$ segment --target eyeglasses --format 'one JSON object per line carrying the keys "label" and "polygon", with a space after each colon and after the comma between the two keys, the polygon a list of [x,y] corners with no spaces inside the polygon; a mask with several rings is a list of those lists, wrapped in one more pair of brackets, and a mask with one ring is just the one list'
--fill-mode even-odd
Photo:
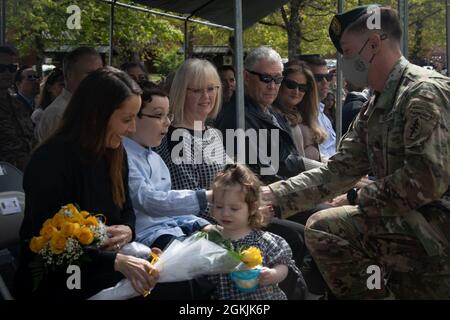
{"label": "eyeglasses", "polygon": [[332,80],[333,76],[332,74],[314,74],[314,79],[315,77],[316,82],[320,82],[324,79],[329,82],[330,81]]}
{"label": "eyeglasses", "polygon": [[17,64],[0,64],[0,73],[2,73],[6,71],[7,70],[11,73],[12,73],[16,72],[18,68]]}
{"label": "eyeglasses", "polygon": [[210,86],[206,88],[187,88],[187,90],[188,90],[194,94],[196,96],[201,96],[206,90],[206,93],[210,96],[214,95],[220,87],[221,86]]}
{"label": "eyeglasses", "polygon": [[306,92],[307,91],[309,87],[308,84],[304,84],[298,83],[297,82],[290,79],[284,79],[282,83],[285,86],[289,89],[297,89],[302,92]]}
{"label": "eyeglasses", "polygon": [[31,81],[35,81],[40,79],[41,78],[37,75],[29,74],[31,75],[27,75],[26,78],[27,80]]}
{"label": "eyeglasses", "polygon": [[162,122],[166,119],[167,119],[171,122],[173,121],[174,117],[174,115],[172,114],[168,114],[152,115],[140,113],[139,116],[140,117],[144,116],[150,118],[159,119],[161,123]]}
{"label": "eyeglasses", "polygon": [[284,78],[283,76],[272,76],[267,74],[263,74],[253,71],[246,69],[246,71],[250,73],[258,76],[260,81],[265,83],[268,84],[272,82],[273,80],[275,83],[276,84],[280,84]]}

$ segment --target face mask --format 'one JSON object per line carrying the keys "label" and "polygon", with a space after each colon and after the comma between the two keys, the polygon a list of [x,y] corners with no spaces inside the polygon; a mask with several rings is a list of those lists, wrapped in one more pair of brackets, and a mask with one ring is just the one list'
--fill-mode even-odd
{"label": "face mask", "polygon": [[360,87],[367,87],[368,83],[368,71],[370,64],[374,58],[375,54],[374,54],[369,62],[367,62],[361,57],[361,53],[365,47],[369,40],[368,38],[363,46],[357,54],[350,58],[342,58],[342,65],[343,75],[345,79],[355,86]]}

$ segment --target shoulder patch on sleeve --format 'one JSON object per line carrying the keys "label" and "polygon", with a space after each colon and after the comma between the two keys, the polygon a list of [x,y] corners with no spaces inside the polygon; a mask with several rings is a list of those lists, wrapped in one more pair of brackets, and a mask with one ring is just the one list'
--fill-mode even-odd
{"label": "shoulder patch on sleeve", "polygon": [[435,115],[435,113],[430,110],[429,110],[423,106],[419,105],[413,105],[412,107],[411,105],[409,112],[412,118],[428,121],[432,119]]}
{"label": "shoulder patch on sleeve", "polygon": [[408,140],[413,141],[421,138],[422,137],[426,137],[431,133],[439,119],[439,113],[438,109],[433,106],[433,104],[427,104],[423,103],[417,104],[413,104],[409,109],[409,120],[406,125],[405,130],[406,130],[405,135]]}

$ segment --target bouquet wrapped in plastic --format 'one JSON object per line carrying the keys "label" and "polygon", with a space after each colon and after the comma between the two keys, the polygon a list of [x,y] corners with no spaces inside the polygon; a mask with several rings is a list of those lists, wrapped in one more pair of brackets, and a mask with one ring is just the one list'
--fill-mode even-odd
{"label": "bouquet wrapped in plastic", "polygon": [[[231,249],[218,240],[222,237],[215,232],[209,233],[197,232],[182,241],[175,240],[168,246],[158,258],[153,261],[154,265],[160,273],[159,282],[173,282],[189,280],[204,275],[223,273],[227,273],[247,269],[249,265],[247,260],[249,256],[242,256],[241,253]],[[116,286],[103,290],[90,298],[92,300],[124,300],[142,295],[133,289],[131,282],[127,279],[122,279]],[[123,247],[123,253],[132,255],[143,258],[151,256],[151,249],[141,244],[133,243]],[[254,260],[249,262],[254,265]]]}

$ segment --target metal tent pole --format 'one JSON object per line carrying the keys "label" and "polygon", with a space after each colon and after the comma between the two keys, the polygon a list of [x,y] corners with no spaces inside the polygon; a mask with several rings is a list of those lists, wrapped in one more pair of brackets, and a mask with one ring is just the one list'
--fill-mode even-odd
{"label": "metal tent pole", "polygon": [[408,13],[409,15],[408,6],[408,0],[399,0],[398,3],[398,7],[399,17],[402,24],[402,35],[403,33],[401,44],[401,49],[403,54],[407,59],[408,57]]}
{"label": "metal tent pole", "polygon": [[0,16],[0,45],[4,46],[6,43],[6,1],[8,0],[0,0],[0,11],[1,9]]}
{"label": "metal tent pole", "polygon": [[[336,123],[336,149],[342,136],[342,107],[343,101],[342,90],[344,81],[343,79],[341,63],[342,59],[342,55],[337,51],[337,58],[336,73],[337,81],[336,104],[336,118],[337,116]],[[344,9],[344,0],[338,0],[338,13],[342,13]]]}
{"label": "metal tent pole", "polygon": [[450,76],[450,68],[449,70],[450,62],[450,0],[446,0],[446,60],[447,76]]}
{"label": "metal tent pole", "polygon": [[[244,90],[243,73],[244,75],[243,58],[244,54],[243,49],[243,40],[242,17],[242,0],[234,0],[235,20],[234,37],[235,45],[234,60],[234,64],[236,71],[236,92],[235,96],[236,100],[236,106],[237,110],[236,115],[237,116],[236,120],[237,128],[245,129],[245,120],[244,97]],[[240,159],[245,159],[245,145],[243,143],[237,146],[237,153],[240,157]]]}
{"label": "metal tent pole", "polygon": [[188,24],[188,19],[184,20],[184,58],[186,61],[189,57],[188,55],[189,47],[189,41]]}
{"label": "metal tent pole", "polygon": [[184,27],[184,42],[185,60],[189,58],[189,38],[188,27],[188,23],[194,15],[202,9],[206,7],[216,0],[211,0],[203,4],[199,7],[195,8],[194,10],[190,12],[190,15],[185,18]]}
{"label": "metal tent pole", "polygon": [[115,15],[114,17],[115,11],[115,0],[113,0],[111,3],[110,12],[110,16],[109,35],[109,63],[107,63],[111,66],[112,65],[113,51],[113,39],[114,27],[114,23]]}

